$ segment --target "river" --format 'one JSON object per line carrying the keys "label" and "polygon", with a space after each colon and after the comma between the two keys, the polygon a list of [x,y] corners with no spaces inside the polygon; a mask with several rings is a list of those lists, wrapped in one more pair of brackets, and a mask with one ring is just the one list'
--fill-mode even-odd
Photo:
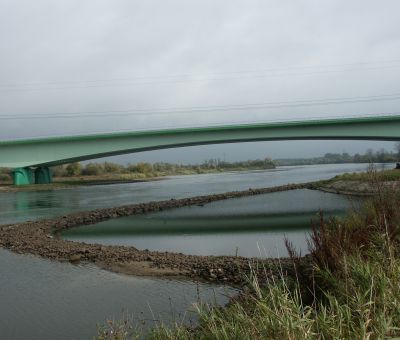
{"label": "river", "polygon": [[[7,339],[89,339],[96,333],[96,323],[102,323],[108,318],[120,318],[124,310],[146,320],[146,325],[153,326],[151,319],[171,320],[172,316],[181,318],[192,303],[197,301],[199,291],[202,301],[224,304],[235,290],[228,287],[184,281],[134,277],[114,274],[100,269],[92,265],[75,265],[46,260],[26,255],[19,255],[0,249],[0,325],[1,337]],[[133,245],[141,249],[153,249],[198,254],[236,254],[244,256],[285,256],[283,239],[286,235],[298,248],[306,252],[306,239],[310,220],[320,208],[330,215],[341,214],[355,203],[342,196],[307,190],[291,191],[217,202],[199,207],[190,207],[141,216],[130,217],[104,222],[96,226],[87,226],[67,231],[62,237],[106,244],[122,244]],[[52,217],[74,212],[134,203],[233,191],[326,179],[345,172],[365,171],[367,164],[347,164],[288,167],[281,167],[273,170],[172,177],[159,181],[139,183],[81,187],[68,189],[31,192],[0,193],[0,224]],[[196,321],[189,312],[185,318],[186,322]]]}
{"label": "river", "polygon": [[74,228],[62,233],[65,239],[94,243],[112,245],[130,245],[142,250],[144,249],[177,252],[199,255],[237,255],[249,257],[272,257],[287,256],[283,235],[289,239],[303,254],[307,252],[307,235],[310,229],[310,221],[318,218],[317,214],[319,210],[323,211],[325,216],[341,215],[350,207],[357,205],[358,199],[345,199],[339,195],[304,189],[304,190],[287,191],[214,202],[202,206],[186,207],[148,214],[143,216],[132,216],[109,220],[93,225],[86,225],[79,228]]}

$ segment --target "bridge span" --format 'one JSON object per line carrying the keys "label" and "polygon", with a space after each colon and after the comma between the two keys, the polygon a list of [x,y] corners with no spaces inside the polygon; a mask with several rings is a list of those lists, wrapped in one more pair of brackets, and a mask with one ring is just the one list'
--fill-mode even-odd
{"label": "bridge span", "polygon": [[147,131],[139,131],[86,135],[55,137],[8,141],[0,141],[0,167],[8,167],[13,169],[14,184],[51,183],[51,172],[49,167],[62,164],[111,156],[152,150],[211,144],[263,141],[292,140],[375,140],[400,141],[400,115],[394,116],[381,115],[370,117],[345,118],[266,123],[171,129]]}

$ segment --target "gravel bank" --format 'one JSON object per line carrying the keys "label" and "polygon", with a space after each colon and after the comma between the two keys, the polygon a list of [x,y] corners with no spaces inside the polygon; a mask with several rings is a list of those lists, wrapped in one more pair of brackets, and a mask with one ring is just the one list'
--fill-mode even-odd
{"label": "gravel bank", "polygon": [[62,216],[57,218],[0,226],[0,246],[20,254],[33,254],[49,259],[61,261],[93,263],[106,269],[127,274],[153,276],[175,276],[193,278],[233,284],[244,284],[244,274],[250,274],[250,265],[264,280],[269,275],[275,275],[279,269],[289,273],[293,269],[290,259],[279,259],[281,260],[248,258],[229,256],[205,256],[187,255],[179,253],[139,250],[133,247],[119,246],[109,246],[68,241],[60,239],[57,235],[60,231],[84,225],[93,224],[106,220],[124,216],[144,214],[169,209],[187,206],[200,205],[222,200],[289,190],[312,188],[312,182],[304,184],[292,184],[268,188],[254,189],[180,199],[175,199],[136,204],[112,208],[101,209]]}

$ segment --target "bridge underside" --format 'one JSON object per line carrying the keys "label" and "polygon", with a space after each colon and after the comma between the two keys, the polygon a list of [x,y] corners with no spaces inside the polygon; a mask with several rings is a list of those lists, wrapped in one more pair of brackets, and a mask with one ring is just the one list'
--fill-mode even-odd
{"label": "bridge underside", "polygon": [[395,141],[400,140],[400,116],[381,116],[376,117],[297,122],[260,124],[195,128],[169,130],[147,131],[68,137],[59,137],[40,139],[0,142],[0,167],[14,168],[14,184],[50,183],[51,179],[50,166],[111,156],[153,150],[198,145],[228,143],[263,141],[290,140],[380,140]]}

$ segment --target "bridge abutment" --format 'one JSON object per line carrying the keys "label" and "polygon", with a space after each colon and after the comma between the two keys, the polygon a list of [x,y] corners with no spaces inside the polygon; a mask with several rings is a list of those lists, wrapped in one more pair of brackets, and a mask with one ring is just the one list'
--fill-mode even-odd
{"label": "bridge abutment", "polygon": [[13,184],[19,186],[19,185],[40,184],[48,184],[52,182],[52,175],[51,171],[49,167],[41,167],[34,169],[28,167],[23,168],[17,168],[12,171]]}

